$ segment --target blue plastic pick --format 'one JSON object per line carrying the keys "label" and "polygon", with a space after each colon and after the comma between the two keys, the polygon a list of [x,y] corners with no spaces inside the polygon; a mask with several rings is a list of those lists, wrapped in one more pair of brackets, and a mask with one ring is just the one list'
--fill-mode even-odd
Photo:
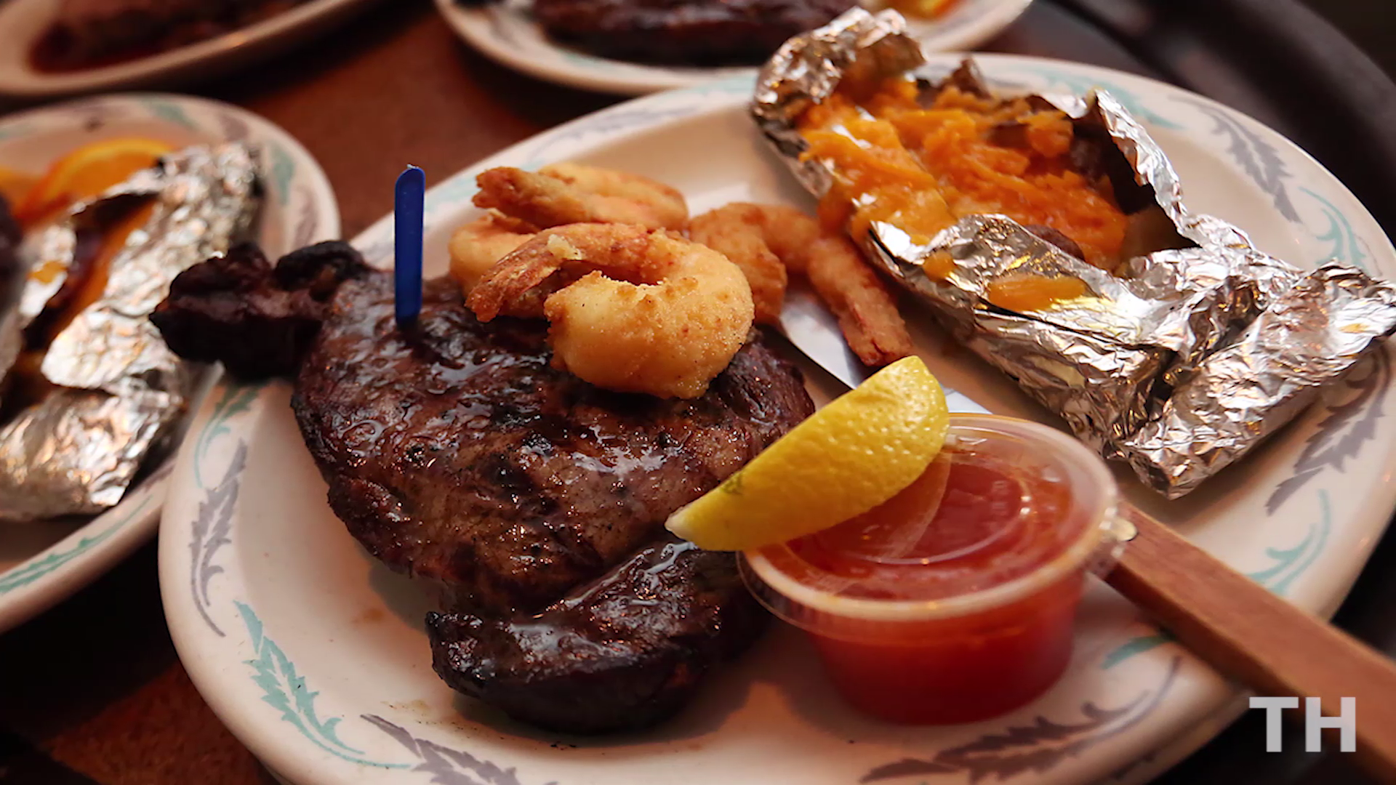
{"label": "blue plastic pick", "polygon": [[410,165],[397,179],[395,189],[395,260],[394,265],[395,287],[395,316],[399,328],[407,328],[416,322],[422,306],[424,210],[425,177],[423,169]]}

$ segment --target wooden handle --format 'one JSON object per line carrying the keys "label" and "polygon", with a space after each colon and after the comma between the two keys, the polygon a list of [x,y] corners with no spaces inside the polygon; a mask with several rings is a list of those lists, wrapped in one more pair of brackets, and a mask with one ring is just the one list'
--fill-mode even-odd
{"label": "wooden handle", "polygon": [[[1369,772],[1388,782],[1396,782],[1396,664],[1326,622],[1293,606],[1227,566],[1154,519],[1128,506],[1121,512],[1139,529],[1106,581],[1156,619],[1194,653],[1225,674],[1252,687],[1261,695],[1301,697],[1299,709],[1284,712],[1291,719],[1303,721],[1306,696],[1320,698],[1325,716],[1338,716],[1341,697],[1356,697],[1356,757]],[[1325,749],[1337,750],[1337,735],[1325,737]]]}

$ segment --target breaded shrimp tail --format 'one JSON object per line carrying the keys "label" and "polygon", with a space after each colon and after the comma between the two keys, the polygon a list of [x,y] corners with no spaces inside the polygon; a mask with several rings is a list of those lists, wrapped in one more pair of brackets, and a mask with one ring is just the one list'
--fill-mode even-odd
{"label": "breaded shrimp tail", "polygon": [[549,342],[554,348],[554,365],[598,386],[621,392],[641,392],[663,397],[693,398],[702,395],[712,378],[721,372],[744,343],[753,322],[752,292],[739,268],[719,252],[660,231],[620,224],[576,224],[543,231],[492,266],[471,292],[467,303],[481,321],[490,321],[558,274],[583,276],[547,296],[542,311],[550,323]]}

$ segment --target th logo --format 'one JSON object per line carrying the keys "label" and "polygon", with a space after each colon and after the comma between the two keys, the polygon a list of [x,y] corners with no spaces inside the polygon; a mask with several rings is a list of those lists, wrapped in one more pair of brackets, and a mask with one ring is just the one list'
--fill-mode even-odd
{"label": "th logo", "polygon": [[[1321,699],[1313,697],[1305,698],[1306,717],[1305,728],[1305,748],[1307,752],[1320,752],[1322,748],[1322,729],[1336,729],[1340,731],[1340,750],[1345,753],[1354,752],[1356,729],[1356,699],[1351,697],[1340,698],[1340,715],[1333,717],[1324,717],[1321,712]],[[1296,709],[1300,706],[1298,697],[1251,697],[1249,705],[1252,709],[1260,708],[1266,710],[1266,752],[1282,752],[1281,716],[1284,709]]]}

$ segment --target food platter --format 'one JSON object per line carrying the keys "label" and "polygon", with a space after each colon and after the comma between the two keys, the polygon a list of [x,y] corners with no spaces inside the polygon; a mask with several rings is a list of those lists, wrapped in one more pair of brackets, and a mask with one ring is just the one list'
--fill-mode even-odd
{"label": "food platter", "polygon": [[[287,249],[339,234],[339,213],[327,179],[309,152],[282,130],[256,115],[218,102],[163,94],[134,94],[123,96],[86,99],[12,115],[0,123],[0,167],[24,173],[42,173],[53,159],[85,143],[121,137],[150,137],[179,146],[218,141],[245,140],[261,145],[269,159],[269,199],[265,202],[258,229],[259,241],[274,249]],[[22,623],[94,580],[155,533],[173,458],[151,469],[139,486],[129,491],[120,504],[95,518],[7,525],[0,540],[0,632]]]}
{"label": "food platter", "polygon": [[[531,730],[455,695],[433,675],[421,618],[430,606],[418,588],[386,570],[355,544],[324,501],[325,487],[289,413],[289,384],[223,385],[208,397],[178,459],[161,535],[160,578],[171,634],[197,688],[232,732],[275,772],[291,783],[470,781],[532,783],[705,782],[717,771],[730,782],[974,782],[989,778],[1019,782],[1143,781],[1176,762],[1226,725],[1238,710],[1236,689],[1141,619],[1138,611],[1099,584],[1090,590],[1076,629],[1076,650],[1065,678],[1039,700],[1009,715],[974,725],[927,728],[884,726],[845,709],[821,676],[810,648],[792,629],[778,629],[732,667],[717,675],[684,714],[650,732],[607,738],[565,737]],[[1387,523],[1396,492],[1382,480],[1396,463],[1386,411],[1391,404],[1389,355],[1379,354],[1266,446],[1183,501],[1167,503],[1120,476],[1131,500],[1276,593],[1313,612],[1330,615],[1345,595]],[[1251,119],[1176,88],[1117,72],[1032,58],[983,56],[979,63],[996,87],[1078,93],[1102,86],[1127,106],[1168,153],[1187,187],[1190,205],[1245,227],[1261,250],[1305,266],[1334,257],[1384,277],[1396,270],[1396,253],[1361,203],[1305,153]],[[809,199],[771,155],[745,112],[753,82],[740,77],[620,105],[542,134],[440,183],[427,195],[427,273],[444,271],[446,237],[473,214],[474,175],[493,165],[533,168],[565,158],[635,171],[678,186],[696,211],[739,199],[809,206]],[[912,319],[919,352],[941,380],[993,411],[1053,422],[1009,383],[956,348],[922,320]],[[391,261],[391,216],[355,240],[370,260],[383,266]],[[791,308],[788,331],[830,330],[825,322]],[[810,375],[817,402],[837,392]],[[957,59],[934,59],[949,72]]]}
{"label": "food platter", "polygon": [[[480,8],[466,8],[451,0],[435,0],[441,14],[462,39],[493,60],[540,79],[588,90],[634,95],[691,86],[714,79],[755,72],[753,68],[668,67],[627,62],[595,56],[551,42],[529,15],[530,0],[510,0]],[[961,0],[939,20],[912,22],[909,26],[927,52],[967,51],[979,46],[1012,23],[1024,12],[1032,0]]]}
{"label": "food platter", "polygon": [[41,0],[14,0],[0,7],[0,77],[0,94],[21,97],[57,96],[122,87],[152,86],[212,75],[283,49],[334,24],[367,4],[368,0],[314,0],[237,31],[155,54],[102,66],[67,72],[46,72],[34,68],[29,53],[51,23],[60,4]]}

